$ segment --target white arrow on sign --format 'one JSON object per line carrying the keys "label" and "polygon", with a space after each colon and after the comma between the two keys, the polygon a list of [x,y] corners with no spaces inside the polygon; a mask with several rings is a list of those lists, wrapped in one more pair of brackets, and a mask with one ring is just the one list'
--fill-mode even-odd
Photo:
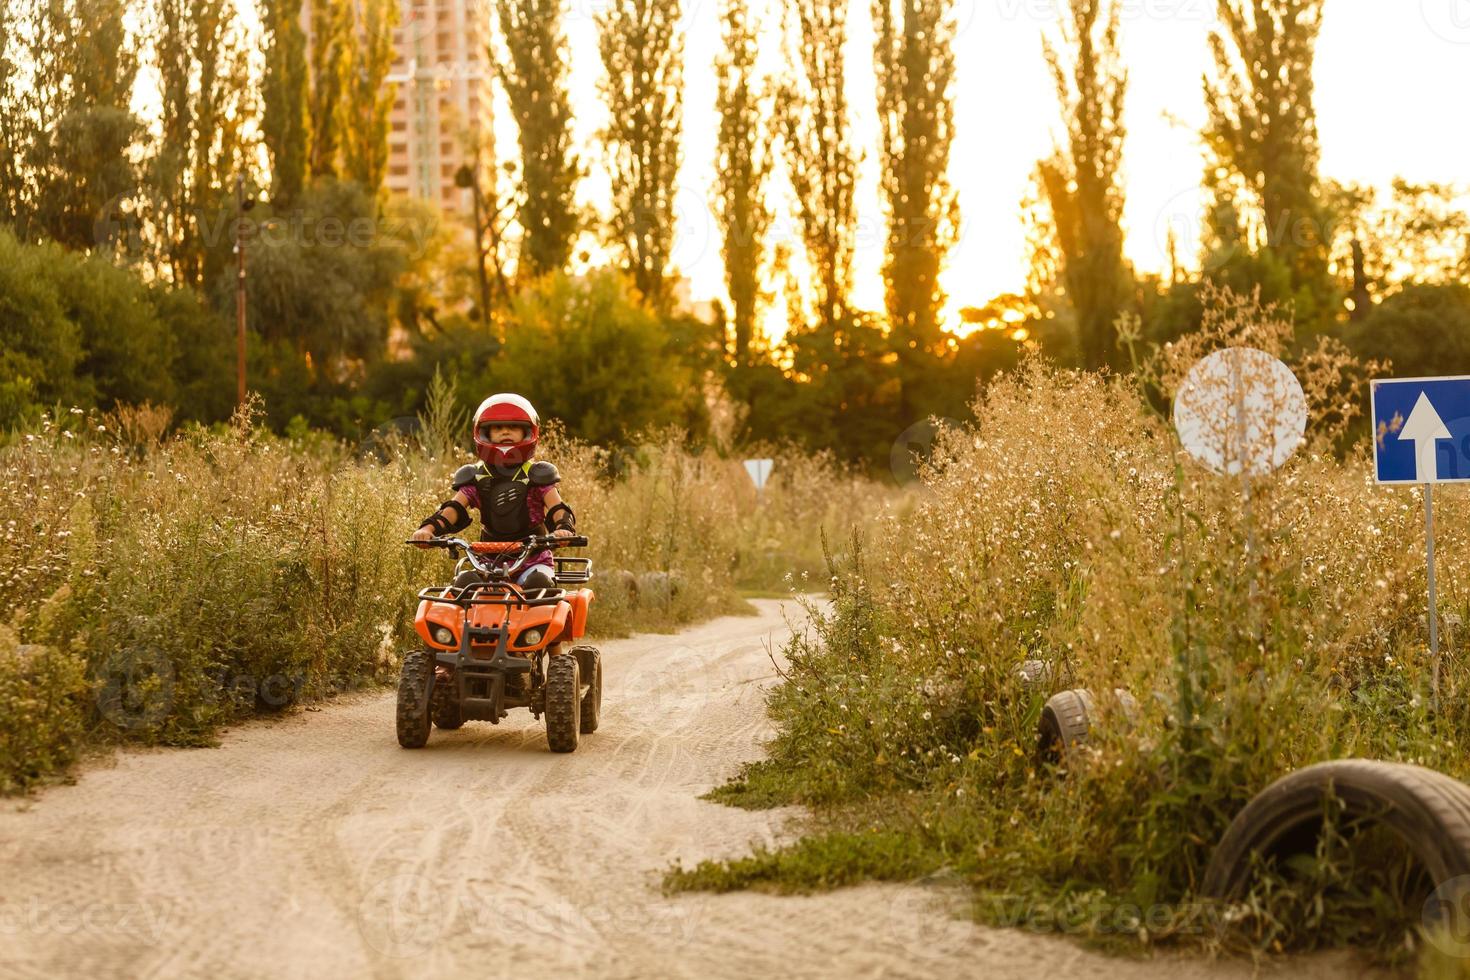
{"label": "white arrow on sign", "polygon": [[1451,434],[1425,393],[1421,392],[1420,396],[1398,436],[1399,440],[1412,440],[1415,444],[1416,470],[1416,482],[1425,483],[1438,482],[1437,452],[1437,440],[1452,438]]}

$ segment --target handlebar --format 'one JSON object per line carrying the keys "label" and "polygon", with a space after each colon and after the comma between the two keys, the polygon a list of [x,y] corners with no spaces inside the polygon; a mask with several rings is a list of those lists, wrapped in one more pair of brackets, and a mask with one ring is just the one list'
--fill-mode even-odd
{"label": "handlebar", "polygon": [[474,568],[489,575],[503,574],[509,568],[525,559],[535,550],[569,547],[586,547],[589,540],[584,536],[561,537],[549,535],[532,535],[524,538],[502,542],[471,542],[456,537],[437,537],[422,541],[409,540],[404,543],[426,547],[438,547],[462,553]]}
{"label": "handlebar", "polygon": [[587,547],[589,542],[586,536],[561,537],[550,535],[532,535],[525,538],[502,542],[469,542],[462,538],[446,537],[437,537],[422,541],[408,540],[404,544],[443,548],[477,554],[504,554],[522,550],[565,547]]}

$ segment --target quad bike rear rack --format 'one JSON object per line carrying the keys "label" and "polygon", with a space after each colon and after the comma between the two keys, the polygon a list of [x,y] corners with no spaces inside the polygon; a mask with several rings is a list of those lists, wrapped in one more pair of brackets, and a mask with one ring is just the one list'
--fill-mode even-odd
{"label": "quad bike rear rack", "polygon": [[584,584],[592,580],[592,559],[584,557],[570,557],[554,556],[555,568],[555,580],[560,584]]}

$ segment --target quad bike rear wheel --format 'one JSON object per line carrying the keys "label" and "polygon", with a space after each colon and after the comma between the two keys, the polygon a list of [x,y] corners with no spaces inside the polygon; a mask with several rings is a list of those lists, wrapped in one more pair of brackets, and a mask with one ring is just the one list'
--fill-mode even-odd
{"label": "quad bike rear wheel", "polygon": [[580,673],[577,657],[568,654],[549,657],[545,687],[545,713],[548,745],[552,752],[566,753],[574,751],[578,746],[581,721]]}
{"label": "quad bike rear wheel", "polygon": [[434,672],[434,665],[431,656],[423,651],[413,651],[406,656],[402,665],[397,698],[396,723],[398,741],[404,748],[421,748],[427,743],[431,729],[430,708],[430,690]]}
{"label": "quad bike rear wheel", "polygon": [[586,693],[581,697],[579,730],[581,734],[590,734],[596,732],[600,721],[600,708],[602,688],[602,673],[599,648],[591,646],[576,646],[569,652],[578,660],[580,677],[588,686]]}

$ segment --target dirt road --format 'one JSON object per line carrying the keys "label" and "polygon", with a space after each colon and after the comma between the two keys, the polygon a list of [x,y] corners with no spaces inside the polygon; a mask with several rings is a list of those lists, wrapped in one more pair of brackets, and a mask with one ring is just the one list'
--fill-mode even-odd
{"label": "dirt road", "polygon": [[[393,739],[393,695],[379,692],[229,732],[218,750],[125,752],[113,764],[89,766],[76,786],[55,788],[30,801],[0,804],[0,977],[440,978],[559,974],[598,977],[1159,977],[1251,977],[1249,964],[1111,960],[1054,937],[979,927],[945,914],[946,893],[916,886],[869,886],[806,899],[753,895],[662,897],[659,874],[671,861],[740,854],[753,841],[778,840],[791,813],[746,813],[696,799],[758,753],[769,732],[760,692],[774,674],[765,649],[786,636],[781,603],[764,600],[757,616],[718,619],[675,636],[643,636],[603,643],[606,678],[603,727],[570,757],[547,753],[542,726],[520,711],[498,727],[475,723],[456,733],[435,732],[427,749],[406,752]],[[1284,973],[1343,976],[1347,963],[1332,957]]]}

